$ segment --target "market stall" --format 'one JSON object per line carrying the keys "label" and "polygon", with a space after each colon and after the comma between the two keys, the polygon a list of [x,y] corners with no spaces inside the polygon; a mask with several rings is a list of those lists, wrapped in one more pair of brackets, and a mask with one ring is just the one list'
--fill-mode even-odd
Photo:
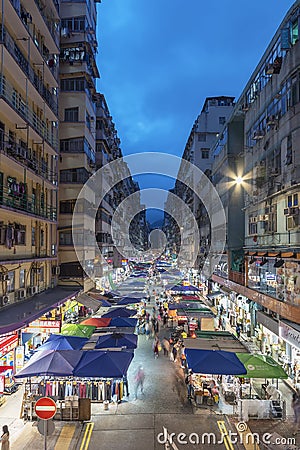
{"label": "market stall", "polygon": [[124,395],[123,377],[126,373],[133,358],[133,351],[112,351],[94,350],[88,351],[72,350],[58,351],[52,351],[36,352],[26,366],[17,374],[15,378],[30,378],[26,384],[22,410],[23,417],[31,420],[35,418],[34,411],[34,406],[39,397],[48,396],[56,401],[58,412],[54,419],[64,420],[89,420],[89,418],[82,419],[83,415],[82,409],[86,408],[87,402],[98,402],[121,401]]}
{"label": "market stall", "polygon": [[202,404],[213,405],[219,401],[219,395],[220,391],[219,380],[213,375],[239,375],[246,374],[246,369],[234,353],[225,351],[211,350],[206,350],[191,348],[186,348],[185,351],[188,368],[192,370],[192,394],[194,399],[197,404]]}

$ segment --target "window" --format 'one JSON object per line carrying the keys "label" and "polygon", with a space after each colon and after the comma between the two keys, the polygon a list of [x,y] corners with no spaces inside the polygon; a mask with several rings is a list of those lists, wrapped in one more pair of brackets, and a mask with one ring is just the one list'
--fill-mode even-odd
{"label": "window", "polygon": [[60,213],[63,214],[71,214],[73,213],[76,201],[77,200],[71,200],[67,201],[60,201]]}
{"label": "window", "polygon": [[292,149],[292,138],[291,134],[290,134],[287,139],[287,144],[286,161],[286,165],[288,165],[292,164],[293,160]]}
{"label": "window", "polygon": [[69,32],[70,31],[85,31],[85,16],[80,16],[78,17],[62,19],[61,24],[61,28],[67,28]]}
{"label": "window", "polygon": [[222,117],[219,117],[219,123],[220,125],[224,125],[226,121],[226,118],[224,116],[220,116]]}
{"label": "window", "polygon": [[14,225],[15,229],[15,239],[16,245],[26,245],[26,226],[25,226],[17,224]]}
{"label": "window", "polygon": [[198,133],[198,141],[202,142],[206,142],[206,133]]}
{"label": "window", "polygon": [[15,288],[15,271],[10,271],[6,274],[8,275],[7,288],[7,293],[14,292]]}
{"label": "window", "polygon": [[201,152],[202,159],[209,159],[209,149],[205,148],[203,148],[202,147]]}
{"label": "window", "polygon": [[35,236],[36,236],[35,231],[35,227],[32,227],[31,242],[32,240],[31,245],[34,246],[36,245],[36,241]]}
{"label": "window", "polygon": [[73,107],[75,108],[66,108],[64,111],[64,121],[69,122],[78,122],[79,118],[79,108],[77,107]]}
{"label": "window", "polygon": [[73,245],[72,232],[72,230],[65,230],[67,231],[60,232],[59,235],[59,245]]}
{"label": "window", "polygon": [[25,269],[21,269],[23,270],[20,270],[19,275],[19,288],[25,288],[26,273]]}
{"label": "window", "polygon": [[61,92],[62,91],[84,91],[85,89],[85,79],[83,78],[71,78],[69,79],[62,79],[60,83]]}
{"label": "window", "polygon": [[44,282],[44,268],[42,265],[40,268],[39,279],[41,282]]}
{"label": "window", "polygon": [[43,247],[45,245],[44,238],[44,231],[42,228],[40,231],[40,245]]}
{"label": "window", "polygon": [[6,242],[6,225],[4,225],[4,222],[0,222],[0,245],[4,245]]}
{"label": "window", "polygon": [[89,176],[89,174],[85,168],[78,168],[76,169],[71,169],[61,170],[60,173],[60,181],[63,183],[84,183],[88,180]]}
{"label": "window", "polygon": [[292,195],[288,195],[287,200],[287,207],[292,208],[290,207],[297,206],[298,206],[298,193]]}
{"label": "window", "polygon": [[299,29],[298,28],[298,18],[292,23],[291,32],[291,44],[294,45],[298,40]]}

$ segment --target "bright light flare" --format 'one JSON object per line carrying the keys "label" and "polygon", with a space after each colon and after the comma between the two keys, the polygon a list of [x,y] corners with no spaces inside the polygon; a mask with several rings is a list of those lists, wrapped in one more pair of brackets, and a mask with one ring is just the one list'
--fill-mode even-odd
{"label": "bright light flare", "polygon": [[238,184],[238,185],[242,184],[244,180],[243,177],[239,176],[235,179],[236,184]]}

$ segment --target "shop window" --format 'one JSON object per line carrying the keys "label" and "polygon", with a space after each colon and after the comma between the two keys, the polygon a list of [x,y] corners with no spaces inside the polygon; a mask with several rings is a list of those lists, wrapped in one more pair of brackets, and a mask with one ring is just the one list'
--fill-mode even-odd
{"label": "shop window", "polygon": [[24,288],[27,286],[25,285],[26,279],[26,271],[25,269],[21,269],[19,273],[19,288]]}

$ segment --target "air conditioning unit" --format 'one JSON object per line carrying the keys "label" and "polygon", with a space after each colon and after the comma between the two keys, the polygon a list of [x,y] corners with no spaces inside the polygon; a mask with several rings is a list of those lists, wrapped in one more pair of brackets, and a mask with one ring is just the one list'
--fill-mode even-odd
{"label": "air conditioning unit", "polygon": [[32,287],[28,287],[28,294],[31,295],[36,295],[34,294],[38,293],[38,287],[36,286],[30,286]]}
{"label": "air conditioning unit", "polygon": [[0,281],[8,281],[9,280],[9,276],[6,274],[0,273]]}
{"label": "air conditioning unit", "polygon": [[288,208],[288,215],[293,216],[298,215],[299,213],[299,208],[297,207],[292,207]]}
{"label": "air conditioning unit", "polygon": [[287,228],[288,230],[293,229],[298,227],[299,223],[298,216],[291,216],[287,217]]}
{"label": "air conditioning unit", "polygon": [[284,215],[289,215],[289,209],[291,208],[285,208],[284,211]]}
{"label": "air conditioning unit", "polygon": [[26,298],[26,289],[21,289],[17,291],[17,295],[18,299],[21,299]]}
{"label": "air conditioning unit", "polygon": [[262,139],[265,135],[265,132],[262,130],[256,130],[253,135],[252,139],[254,140],[258,140]]}
{"label": "air conditioning unit", "polygon": [[14,303],[14,296],[15,296],[14,292],[12,293],[6,294],[1,297],[0,296],[1,305],[4,306],[11,303]]}

